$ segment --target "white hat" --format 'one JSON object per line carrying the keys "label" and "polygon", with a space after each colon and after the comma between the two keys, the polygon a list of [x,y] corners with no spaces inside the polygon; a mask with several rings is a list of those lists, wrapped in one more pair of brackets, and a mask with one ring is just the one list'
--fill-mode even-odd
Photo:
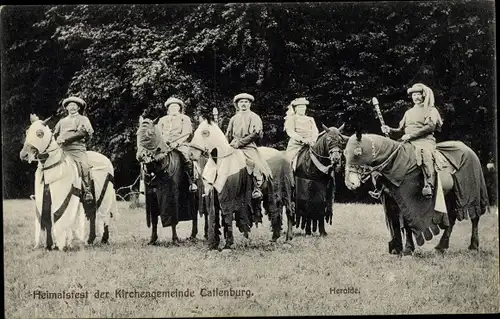
{"label": "white hat", "polygon": [[79,104],[80,107],[83,108],[86,106],[86,102],[82,99],[78,97],[72,96],[65,99],[64,99],[62,103],[63,107],[66,107],[68,103],[74,102],[78,104]]}
{"label": "white hat", "polygon": [[241,93],[237,95],[233,98],[233,103],[237,103],[238,100],[243,99],[247,99],[251,101],[252,102],[254,101],[254,97],[251,95],[247,93]]}
{"label": "white hat", "polygon": [[300,98],[298,98],[292,101],[292,106],[303,105],[309,105],[309,102],[306,98],[302,97]]}
{"label": "white hat", "polygon": [[171,104],[175,104],[173,103],[179,104],[183,109],[185,106],[185,105],[183,101],[179,99],[174,97],[171,97],[167,99],[167,100],[164,104],[165,107],[167,107]]}
{"label": "white hat", "polygon": [[419,92],[424,93],[424,85],[420,83],[417,83],[412,86],[412,87],[407,90],[407,93],[410,94],[415,92]]}

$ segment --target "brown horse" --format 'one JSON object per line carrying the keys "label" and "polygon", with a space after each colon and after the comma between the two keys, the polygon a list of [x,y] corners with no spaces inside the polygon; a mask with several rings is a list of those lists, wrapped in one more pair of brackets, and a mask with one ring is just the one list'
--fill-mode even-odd
{"label": "brown horse", "polygon": [[[395,254],[412,254],[415,248],[413,242],[412,233],[420,246],[440,233],[440,227],[444,232],[436,249],[442,252],[449,247],[449,239],[456,220],[471,219],[472,225],[472,233],[469,249],[478,249],[479,244],[478,231],[478,223],[480,218],[488,209],[488,198],[485,181],[480,161],[475,153],[463,143],[458,141],[445,141],[437,144],[437,150],[448,160],[438,171],[438,183],[444,191],[445,212],[438,210],[436,204],[439,193],[435,193],[432,199],[426,199],[420,192],[424,182],[422,170],[417,164],[414,148],[410,143],[401,143],[379,135],[358,133],[350,137],[345,149],[346,167],[345,182],[347,187],[352,190],[357,188],[373,174],[379,177],[377,183],[384,186],[382,198],[392,239],[389,245],[389,252]],[[401,231],[402,227],[406,233],[406,247],[402,249]]]}
{"label": "brown horse", "polygon": [[197,179],[198,192],[189,192],[189,180],[182,163],[181,154],[176,150],[169,149],[163,141],[160,132],[152,120],[140,118],[139,127],[137,133],[137,158],[141,163],[144,176],[146,208],[147,226],[152,226],[151,238],[148,244],[152,245],[156,244],[158,238],[157,225],[160,218],[163,226],[172,228],[172,240],[175,245],[179,240],[176,230],[177,223],[192,220],[192,231],[189,239],[195,239],[198,233],[197,218],[197,212],[204,214],[204,207],[201,195],[203,189],[200,178]]}

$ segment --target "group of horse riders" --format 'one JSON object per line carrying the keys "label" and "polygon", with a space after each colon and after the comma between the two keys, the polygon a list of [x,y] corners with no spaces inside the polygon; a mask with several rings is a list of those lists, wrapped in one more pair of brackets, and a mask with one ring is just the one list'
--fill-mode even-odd
{"label": "group of horse riders", "polygon": [[[423,167],[425,182],[421,193],[426,197],[432,197],[433,193],[435,176],[434,169],[434,160],[436,145],[434,132],[441,129],[443,122],[439,113],[434,104],[434,95],[431,89],[423,84],[417,83],[407,90],[413,100],[414,106],[407,110],[397,128],[392,128],[386,125],[382,125],[381,129],[384,134],[397,133],[403,133],[401,140],[408,142],[415,146],[417,161]],[[225,134],[232,148],[241,149],[243,153],[254,165],[252,176],[254,181],[253,198],[261,198],[264,178],[271,178],[271,170],[266,161],[260,157],[256,142],[263,137],[263,124],[259,115],[250,110],[254,97],[247,93],[240,93],[232,99],[237,112],[231,118]],[[79,113],[79,109],[85,108],[86,102],[81,98],[73,96],[65,99],[62,104],[69,114],[56,124],[54,132],[57,142],[69,156],[73,158],[81,171],[84,185],[85,203],[94,199],[90,190],[90,178],[88,161],[86,153],[86,142],[92,135],[94,131],[88,117]],[[185,115],[185,103],[178,98],[170,97],[164,104],[168,114],[160,118],[157,124],[160,129],[164,141],[170,149],[176,149],[181,153],[190,182],[190,191],[196,191],[197,187],[193,175],[193,164],[189,157],[189,145],[187,141],[193,131],[192,122],[189,116]],[[306,98],[301,97],[293,100],[289,105],[286,114],[284,128],[290,139],[284,154],[292,165],[301,148],[314,145],[319,134],[314,118],[305,115],[309,102]]]}

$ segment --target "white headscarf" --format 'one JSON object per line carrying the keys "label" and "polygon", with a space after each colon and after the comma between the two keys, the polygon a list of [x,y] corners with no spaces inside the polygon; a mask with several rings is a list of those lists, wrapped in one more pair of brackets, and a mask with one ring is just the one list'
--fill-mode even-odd
{"label": "white headscarf", "polygon": [[425,85],[421,83],[417,83],[412,86],[412,88],[408,89],[408,93],[418,92],[422,91],[422,94],[424,98],[423,104],[426,114],[426,118],[430,116],[432,121],[433,121],[439,129],[443,125],[443,121],[439,113],[440,112],[432,112],[431,114],[431,109],[435,107],[435,100],[433,92],[430,88]]}

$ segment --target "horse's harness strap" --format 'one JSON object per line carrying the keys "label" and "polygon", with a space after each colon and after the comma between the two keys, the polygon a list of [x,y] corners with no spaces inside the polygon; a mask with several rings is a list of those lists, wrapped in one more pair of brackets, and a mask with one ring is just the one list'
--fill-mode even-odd
{"label": "horse's harness strap", "polygon": [[[360,169],[365,171],[362,172],[356,172],[361,175],[362,175],[362,180],[366,181],[372,174],[378,172],[378,173],[386,167],[398,152],[405,142],[403,142],[398,145],[396,149],[392,152],[386,160],[380,164],[374,167],[367,169]],[[372,147],[373,145],[373,140],[372,142]]]}
{"label": "horse's harness strap", "polygon": [[331,165],[327,166],[323,165],[316,157],[313,151],[310,152],[310,157],[312,161],[314,164],[318,169],[319,170],[325,174],[329,174],[328,173],[331,167]]}
{"label": "horse's harness strap", "polygon": [[315,152],[312,147],[309,147],[309,150],[312,156],[313,154],[317,157],[325,159],[330,159],[330,157],[324,156],[321,155]]}
{"label": "horse's harness strap", "polygon": [[63,153],[61,157],[57,162],[46,167],[42,167],[42,171],[44,170],[48,170],[53,168],[61,164],[65,159],[66,155]]}
{"label": "horse's harness strap", "polygon": [[49,140],[48,144],[42,152],[40,152],[40,154],[44,154],[48,149],[52,143],[53,137],[53,135],[51,131],[49,132],[51,132],[51,136]]}

